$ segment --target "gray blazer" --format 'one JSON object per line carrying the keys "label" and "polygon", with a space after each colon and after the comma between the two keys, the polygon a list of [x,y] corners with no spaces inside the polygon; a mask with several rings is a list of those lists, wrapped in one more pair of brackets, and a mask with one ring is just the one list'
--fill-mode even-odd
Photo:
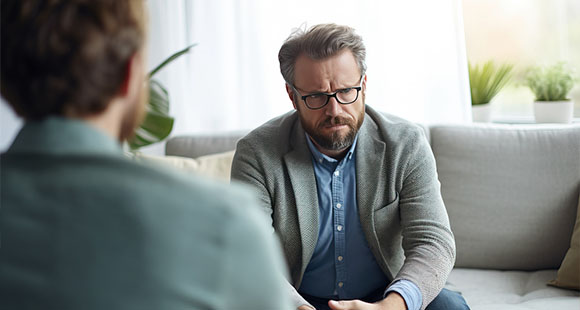
{"label": "gray blazer", "polygon": [[[418,286],[423,296],[422,310],[436,297],[444,285],[455,261],[455,245],[444,203],[441,197],[435,162],[432,152],[421,128],[397,117],[380,113],[366,105],[366,115],[358,137],[356,159],[357,199],[360,221],[369,246],[385,275],[394,282],[400,279],[410,280]],[[268,122],[250,133],[238,142],[232,169],[232,178],[250,184],[256,189],[262,206],[272,221],[272,226],[280,238],[289,268],[292,285],[298,289],[317,242],[319,210],[315,177],[311,157],[297,111],[292,111]]]}

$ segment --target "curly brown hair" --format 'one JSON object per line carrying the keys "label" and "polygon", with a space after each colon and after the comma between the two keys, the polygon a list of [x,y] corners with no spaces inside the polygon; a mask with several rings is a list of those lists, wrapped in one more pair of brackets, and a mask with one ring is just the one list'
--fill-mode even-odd
{"label": "curly brown hair", "polygon": [[1,36],[0,88],[2,95],[14,109],[17,114],[28,120],[38,120],[50,115],[62,115],[69,111],[80,116],[93,115],[102,112],[123,84],[131,57],[143,48],[145,40],[145,9],[143,0],[2,0],[0,9],[1,17],[0,26]]}

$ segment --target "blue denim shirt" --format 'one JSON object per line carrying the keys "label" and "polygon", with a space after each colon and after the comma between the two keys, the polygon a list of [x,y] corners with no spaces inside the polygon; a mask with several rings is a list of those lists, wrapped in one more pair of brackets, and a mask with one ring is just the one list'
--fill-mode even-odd
{"label": "blue denim shirt", "polygon": [[[390,281],[383,272],[376,261],[368,245],[359,220],[356,196],[356,178],[355,151],[358,135],[345,157],[339,161],[323,154],[316,148],[307,134],[306,138],[311,153],[318,191],[319,213],[319,223],[318,240],[312,257],[306,269],[299,291],[301,293],[322,298],[343,300],[348,299],[360,299],[387,285]],[[401,280],[390,286],[385,293],[396,291],[405,299],[408,309],[420,309],[422,298],[420,291],[414,283],[406,280]]]}

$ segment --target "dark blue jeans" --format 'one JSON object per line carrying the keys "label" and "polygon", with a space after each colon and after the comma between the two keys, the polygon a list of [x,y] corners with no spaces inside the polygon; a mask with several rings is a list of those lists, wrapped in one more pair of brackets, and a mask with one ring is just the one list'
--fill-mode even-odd
{"label": "dark blue jeans", "polygon": [[[464,298],[459,293],[445,289],[443,289],[437,297],[427,306],[426,310],[470,310]],[[331,310],[328,306],[328,300],[326,299],[309,296],[305,294],[301,295],[318,310]],[[376,292],[368,296],[360,299],[366,302],[372,303],[381,300],[383,295],[384,289],[381,289]]]}
{"label": "dark blue jeans", "polygon": [[462,295],[457,292],[445,289],[443,289],[437,297],[427,306],[426,310],[468,310],[470,309]]}

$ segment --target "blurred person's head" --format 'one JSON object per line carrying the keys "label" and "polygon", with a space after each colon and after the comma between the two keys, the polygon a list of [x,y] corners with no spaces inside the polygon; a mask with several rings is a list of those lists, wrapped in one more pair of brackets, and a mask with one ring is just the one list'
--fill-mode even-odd
{"label": "blurred person's head", "polygon": [[29,121],[41,120],[50,116],[59,116],[92,120],[105,115],[116,124],[114,132],[121,140],[129,137],[142,118],[146,99],[145,66],[143,51],[146,37],[144,0],[2,0],[0,9],[1,15],[1,94],[18,115]]}
{"label": "blurred person's head", "polygon": [[286,88],[288,95],[299,115],[302,126],[319,150],[328,156],[337,157],[344,153],[352,144],[363,122],[365,113],[366,68],[365,59],[366,51],[361,37],[350,27],[333,24],[321,24],[306,30],[300,29],[291,34],[282,46],[279,53],[280,70],[286,82]]}

